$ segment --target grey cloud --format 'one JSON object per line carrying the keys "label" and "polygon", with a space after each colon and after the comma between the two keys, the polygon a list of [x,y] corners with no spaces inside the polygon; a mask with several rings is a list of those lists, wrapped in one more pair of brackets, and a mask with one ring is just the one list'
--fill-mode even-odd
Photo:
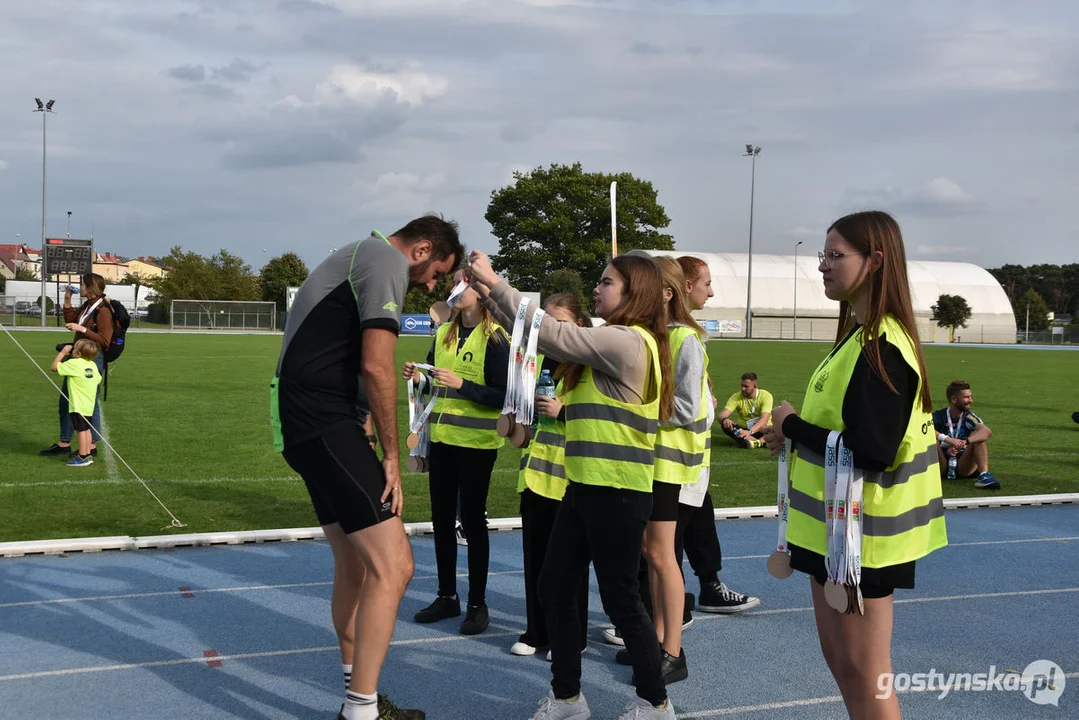
{"label": "grey cloud", "polygon": [[650,43],[641,41],[633,44],[630,48],[630,52],[637,55],[659,55],[665,52],[657,46]]}
{"label": "grey cloud", "polygon": [[500,131],[499,136],[503,141],[511,143],[519,143],[526,142],[532,138],[535,128],[532,124],[525,122],[504,125]]}
{"label": "grey cloud", "polygon": [[339,16],[343,14],[341,10],[336,5],[308,0],[280,0],[277,7],[286,13],[304,15],[328,15]]}
{"label": "grey cloud", "polygon": [[197,82],[201,82],[206,76],[205,66],[201,65],[187,65],[171,68],[166,70],[166,74],[171,77],[182,80]]}
{"label": "grey cloud", "polygon": [[266,64],[260,65],[256,65],[240,58],[234,58],[228,65],[221,67],[213,68],[211,72],[213,77],[232,82],[244,83],[248,82],[255,73],[265,68]]}
{"label": "grey cloud", "polygon": [[231,88],[215,83],[202,83],[187,90],[188,93],[201,95],[210,99],[217,100],[232,100],[238,97],[235,92]]}

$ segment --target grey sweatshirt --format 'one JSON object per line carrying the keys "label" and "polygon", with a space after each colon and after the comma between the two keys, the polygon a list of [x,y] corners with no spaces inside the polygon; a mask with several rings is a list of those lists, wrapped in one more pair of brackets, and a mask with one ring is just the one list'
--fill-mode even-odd
{"label": "grey sweatshirt", "polygon": [[[681,427],[691,424],[696,418],[701,406],[702,394],[702,379],[704,372],[704,349],[701,342],[688,338],[682,345],[674,369],[675,382],[673,410],[670,419],[661,427]],[[685,326],[680,324],[673,324],[669,327]]]}
{"label": "grey sweatshirt", "polygon": [[[593,375],[597,390],[607,397],[630,404],[643,404],[646,400],[646,384],[648,373],[649,351],[641,335],[631,327],[612,325],[593,327],[581,327],[573,323],[559,322],[546,315],[542,320],[538,342],[538,352],[559,361],[580,363],[593,369]],[[484,304],[507,331],[512,332],[513,323],[521,297],[519,292],[504,281],[494,287]],[[525,321],[530,325],[536,305],[531,304]]]}

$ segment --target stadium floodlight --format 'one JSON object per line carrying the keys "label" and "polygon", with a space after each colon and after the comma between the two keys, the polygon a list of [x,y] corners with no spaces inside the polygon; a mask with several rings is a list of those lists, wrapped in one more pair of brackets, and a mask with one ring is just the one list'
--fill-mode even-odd
{"label": "stadium floodlight", "polygon": [[40,309],[41,313],[40,318],[41,327],[45,327],[46,321],[46,284],[45,263],[46,241],[46,115],[52,113],[55,100],[51,99],[45,104],[41,99],[34,97],[37,108],[32,112],[41,112],[43,121],[42,192],[42,223],[40,269],[41,284]]}
{"label": "stadium floodlight", "polygon": [[750,339],[752,331],[752,298],[751,294],[752,276],[752,251],[755,177],[755,162],[761,151],[761,147],[749,143],[745,145],[746,151],[743,156],[749,156],[752,160],[751,187],[751,199],[749,233],[748,267],[747,272],[747,296],[746,319],[746,331],[745,338]]}

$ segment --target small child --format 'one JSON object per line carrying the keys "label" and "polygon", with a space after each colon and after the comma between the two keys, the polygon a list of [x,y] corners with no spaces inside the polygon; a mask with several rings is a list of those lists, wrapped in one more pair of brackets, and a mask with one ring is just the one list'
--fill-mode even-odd
{"label": "small child", "polygon": [[100,351],[100,346],[92,340],[81,338],[72,345],[66,345],[55,358],[51,369],[66,379],[65,389],[69,399],[70,413],[74,429],[77,433],[78,447],[78,454],[66,464],[72,467],[86,467],[94,463],[89,451],[92,444],[91,424],[88,419],[93,414],[98,386],[102,379],[94,360]]}

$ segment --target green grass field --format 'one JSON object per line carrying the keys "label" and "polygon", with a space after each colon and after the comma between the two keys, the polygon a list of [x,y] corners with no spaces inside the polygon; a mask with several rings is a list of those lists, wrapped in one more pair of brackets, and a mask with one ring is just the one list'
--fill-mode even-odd
{"label": "green grass field", "polygon": [[[316,522],[303,485],[269,444],[268,388],[281,342],[280,335],[211,335],[132,333],[125,354],[110,375],[110,396],[104,407],[106,429],[118,452],[192,532],[314,526]],[[37,452],[57,439],[56,391],[5,334],[0,336],[0,541],[112,535],[146,535],[170,532],[169,518],[124,466],[104,450],[90,469],[67,469],[61,459],[39,457]],[[1079,427],[1069,417],[1079,406],[1079,352],[932,347],[926,349],[937,407],[943,405],[943,388],[952,379],[966,379],[974,385],[975,407],[995,432],[990,444],[991,468],[1008,495],[1079,491]],[[799,406],[809,374],[828,350],[825,344],[721,341],[709,343],[713,381],[722,400],[737,388],[739,374],[750,369],[761,375],[761,386]],[[775,464],[765,450],[738,450],[717,430],[713,452],[712,493],[717,506],[765,505],[775,502]],[[519,451],[508,445],[501,451],[492,484],[488,510],[491,518],[519,515],[515,483]],[[427,475],[404,473],[406,522],[429,519]],[[47,371],[63,333],[16,332],[15,336]],[[401,338],[397,359],[422,360],[429,346],[429,338]],[[976,496],[971,480],[945,482],[946,496]],[[406,418],[403,382],[400,391],[401,418]]]}

